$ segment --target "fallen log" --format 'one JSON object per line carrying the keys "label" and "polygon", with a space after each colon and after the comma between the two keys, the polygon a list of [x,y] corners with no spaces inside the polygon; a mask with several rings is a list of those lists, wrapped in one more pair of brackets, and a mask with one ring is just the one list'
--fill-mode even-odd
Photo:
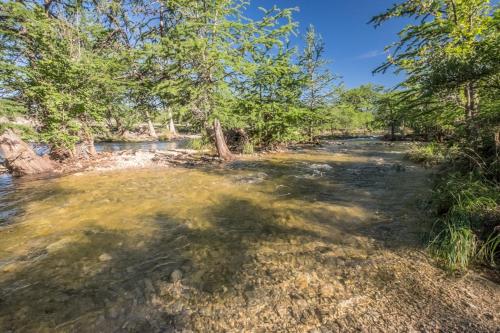
{"label": "fallen log", "polygon": [[11,130],[8,130],[0,135],[0,154],[4,160],[4,164],[7,169],[12,175],[17,176],[30,175],[50,172],[54,170],[55,165],[49,158],[37,155],[33,149]]}

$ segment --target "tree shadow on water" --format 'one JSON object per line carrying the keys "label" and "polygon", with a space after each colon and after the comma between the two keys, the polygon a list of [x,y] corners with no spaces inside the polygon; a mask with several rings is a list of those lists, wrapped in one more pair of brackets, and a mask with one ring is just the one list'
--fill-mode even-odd
{"label": "tree shadow on water", "polygon": [[[253,255],[259,244],[270,242],[286,242],[292,237],[299,237],[309,239],[320,239],[324,237],[310,230],[289,226],[281,220],[282,214],[269,208],[265,208],[247,199],[224,196],[218,199],[218,204],[207,208],[203,215],[206,223],[200,227],[183,228],[182,232],[186,249],[180,254],[189,264],[185,265],[185,270],[193,272],[195,277],[185,281],[205,292],[214,292],[226,287],[237,283],[238,274],[244,265],[253,260]],[[170,217],[160,213],[157,217],[157,223],[161,224]]]}
{"label": "tree shadow on water", "polygon": [[316,233],[298,228],[289,227],[279,221],[279,214],[243,198],[221,197],[217,203],[204,212],[205,223],[201,226],[192,225],[189,220],[177,220],[166,212],[159,212],[144,218],[152,218],[156,231],[148,237],[131,235],[128,231],[111,230],[95,226],[71,234],[78,239],[40,252],[37,256],[21,258],[0,279],[0,330],[5,331],[41,331],[45,330],[114,331],[126,325],[126,331],[158,331],[178,328],[183,325],[173,320],[180,314],[175,311],[166,311],[154,304],[154,298],[161,293],[162,285],[174,282],[172,275],[174,271],[181,272],[183,285],[200,293],[209,295],[241,284],[239,274],[254,258],[254,251],[262,242],[285,241],[290,237],[301,237],[311,239],[322,239]]}
{"label": "tree shadow on water", "polygon": [[2,175],[0,178],[0,228],[7,225],[16,223],[16,216],[22,216],[25,212],[25,207],[32,202],[55,199],[63,206],[65,201],[69,196],[79,193],[76,189],[65,188],[58,186],[57,182],[51,181],[57,178],[57,175],[32,176],[26,176],[22,178],[16,178],[9,175]]}
{"label": "tree shadow on water", "polygon": [[[293,209],[293,214],[318,223],[334,227],[353,236],[363,236],[373,238],[386,248],[405,247],[422,247],[420,229],[419,225],[427,225],[427,218],[418,205],[423,205],[426,175],[417,168],[408,168],[400,163],[400,158],[392,156],[390,161],[382,162],[373,159],[360,161],[332,160],[321,154],[312,159],[301,158],[301,154],[296,154],[295,158],[290,160],[259,160],[238,162],[228,166],[229,170],[254,174],[264,171],[268,176],[264,182],[254,185],[254,190],[266,193],[273,200],[280,202],[303,202],[308,209]],[[364,223],[351,223],[352,216],[332,215],[332,211],[324,207],[334,208],[333,210],[365,214]],[[206,172],[227,175],[227,170],[213,169]],[[364,157],[366,153],[362,151],[351,155]]]}

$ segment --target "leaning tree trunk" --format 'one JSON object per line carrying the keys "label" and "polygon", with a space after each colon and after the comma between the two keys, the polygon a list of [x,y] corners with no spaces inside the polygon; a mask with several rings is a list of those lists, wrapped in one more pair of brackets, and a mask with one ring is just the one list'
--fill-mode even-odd
{"label": "leaning tree trunk", "polygon": [[146,112],[146,116],[149,130],[149,135],[154,138],[158,138],[158,137],[155,130],[153,123],[150,116],[148,112]]}
{"label": "leaning tree trunk", "polygon": [[16,176],[30,175],[49,172],[54,169],[54,163],[45,157],[38,156],[28,144],[23,141],[11,130],[8,130],[0,136],[0,153],[3,157],[5,161],[5,166],[10,173]]}
{"label": "leaning tree trunk", "polygon": [[230,160],[235,159],[233,155],[230,151],[226,143],[222,129],[222,128],[218,119],[214,119],[214,133],[216,146],[219,157],[223,160]]}

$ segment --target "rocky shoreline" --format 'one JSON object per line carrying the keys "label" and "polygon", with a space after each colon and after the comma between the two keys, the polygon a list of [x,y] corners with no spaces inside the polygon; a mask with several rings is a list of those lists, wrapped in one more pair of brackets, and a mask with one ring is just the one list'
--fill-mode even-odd
{"label": "rocky shoreline", "polygon": [[176,150],[160,151],[156,150],[144,151],[136,151],[128,150],[113,152],[102,152],[93,157],[85,159],[77,159],[60,163],[53,172],[57,174],[64,174],[91,171],[106,171],[143,168],[172,167],[195,167],[203,165],[217,164],[222,162],[216,157],[203,152],[187,149],[174,149]]}
{"label": "rocky shoreline", "polygon": [[[51,176],[57,176],[90,171],[106,171],[130,169],[155,168],[178,167],[185,167],[189,168],[222,164],[222,160],[208,150],[180,149],[159,150],[155,149],[147,150],[136,150],[128,149],[112,152],[101,152],[97,153],[93,156],[82,157],[64,160],[65,161],[54,162],[53,170],[47,174]],[[293,151],[300,151],[309,147],[311,145],[303,144],[286,147],[276,147],[272,150],[262,151],[253,155],[264,155],[282,152]],[[346,142],[338,141],[326,140],[321,143],[318,143],[313,146],[331,145],[343,146]],[[8,174],[8,170],[4,165],[0,164],[0,174]],[[371,144],[380,144],[392,146],[395,143],[385,142],[377,142]]]}

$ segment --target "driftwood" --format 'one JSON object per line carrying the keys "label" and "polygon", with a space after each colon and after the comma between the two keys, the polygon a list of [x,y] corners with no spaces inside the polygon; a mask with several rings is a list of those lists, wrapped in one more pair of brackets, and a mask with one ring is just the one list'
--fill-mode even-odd
{"label": "driftwood", "polygon": [[6,130],[0,137],[0,155],[3,157],[5,166],[10,173],[16,176],[30,175],[53,171],[54,165],[52,161],[46,157],[38,156],[28,144],[23,141],[11,130]]}

